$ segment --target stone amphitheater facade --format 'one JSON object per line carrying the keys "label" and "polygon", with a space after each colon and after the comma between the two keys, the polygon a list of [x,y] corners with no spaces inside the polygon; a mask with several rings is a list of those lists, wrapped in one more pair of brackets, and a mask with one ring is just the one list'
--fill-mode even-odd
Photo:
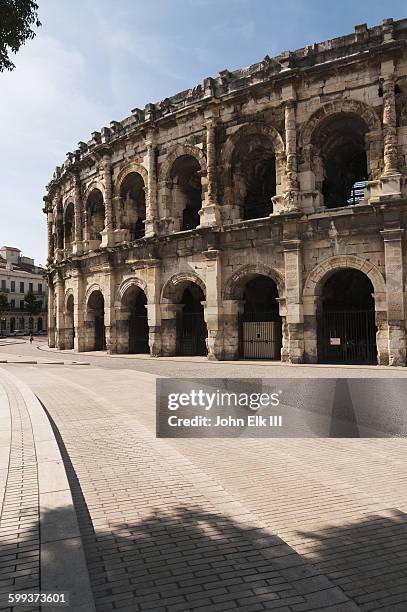
{"label": "stone amphitheater facade", "polygon": [[237,71],[222,70],[216,78],[206,78],[201,85],[131,112],[131,116],[93,133],[56,169],[44,198],[48,224],[49,346],[87,351],[106,349],[109,353],[148,352],[153,356],[207,354],[209,359],[272,358],[294,363],[331,361],[406,365],[406,257],[405,232],[407,209],[407,20],[386,20],[379,26],[357,25],[354,33],[279,55]]}

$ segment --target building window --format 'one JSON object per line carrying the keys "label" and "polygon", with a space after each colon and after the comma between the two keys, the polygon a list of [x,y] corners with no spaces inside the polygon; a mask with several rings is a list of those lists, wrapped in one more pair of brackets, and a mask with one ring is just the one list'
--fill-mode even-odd
{"label": "building window", "polygon": [[42,287],[42,283],[39,283],[38,286],[38,294],[42,294],[42,289],[43,291]]}
{"label": "building window", "polygon": [[15,307],[15,299],[11,299],[10,302],[10,306],[13,310]]}
{"label": "building window", "polygon": [[1,282],[1,289],[2,291],[6,291],[6,280],[2,279]]}
{"label": "building window", "polygon": [[33,293],[33,283],[29,283],[29,292],[32,293]]}
{"label": "building window", "polygon": [[24,300],[20,300],[20,309],[23,310],[24,308]]}
{"label": "building window", "polygon": [[25,289],[24,288],[24,282],[20,282],[20,293],[24,293]]}
{"label": "building window", "polygon": [[15,281],[11,281],[11,292],[15,292]]}

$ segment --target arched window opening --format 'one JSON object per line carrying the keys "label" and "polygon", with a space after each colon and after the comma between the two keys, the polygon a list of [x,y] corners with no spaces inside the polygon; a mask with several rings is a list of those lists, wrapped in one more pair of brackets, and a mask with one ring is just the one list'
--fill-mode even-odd
{"label": "arched window opening", "polygon": [[97,351],[106,349],[106,342],[104,318],[105,311],[104,306],[104,298],[100,290],[96,290],[91,293],[89,298],[87,307],[88,315],[87,325],[89,329],[89,341],[90,345],[88,350],[93,350]]}
{"label": "arched window opening", "polygon": [[14,332],[16,328],[16,321],[14,317],[11,317],[10,320],[10,332]]}
{"label": "arched window opening", "polygon": [[143,290],[135,285],[131,285],[126,291],[123,297],[121,306],[122,312],[122,318],[119,324],[118,333],[119,331],[119,344],[121,348],[119,352],[135,354],[143,353],[145,354],[149,353],[149,331],[147,309],[147,298]]}
{"label": "arched window opening", "polygon": [[199,163],[196,158],[190,155],[183,155],[176,160],[173,165],[171,170],[172,190],[173,202],[175,210],[179,211],[180,217],[180,227],[181,231],[193,229],[197,227],[200,223],[200,219],[199,212],[202,206],[201,168]]}
{"label": "arched window opening", "polygon": [[351,113],[337,113],[325,119],[316,131],[313,140],[321,157],[324,171],[322,182],[322,192],[324,199],[324,205],[328,208],[342,207],[359,203],[364,197],[364,192],[368,179],[368,164],[365,140],[368,127],[358,115]]}
{"label": "arched window opening", "polygon": [[101,234],[104,228],[105,222],[105,207],[102,192],[96,188],[91,191],[87,201],[87,213],[88,235],[88,240],[95,240],[101,242],[102,237]]}
{"label": "arched window opening", "polygon": [[130,231],[130,239],[131,241],[145,236],[145,221],[146,217],[145,186],[142,176],[136,172],[132,172],[127,175],[122,184],[120,190],[120,197],[123,227]]}
{"label": "arched window opening", "polygon": [[319,362],[328,363],[375,364],[377,360],[375,309],[373,294],[374,290],[371,281],[364,273],[354,269],[344,269],[336,272],[328,278],[323,287],[318,317],[318,348]]}
{"label": "arched window opening", "polygon": [[74,207],[73,203],[69,203],[65,209],[64,220],[64,246],[65,250],[70,251],[72,247],[73,236],[74,220]]}
{"label": "arched window opening", "polygon": [[74,339],[75,335],[74,322],[74,297],[71,293],[67,299],[66,307],[66,311],[65,318],[66,316],[65,327],[65,348],[70,349],[74,348]]}
{"label": "arched window opening", "polygon": [[243,310],[240,320],[240,354],[242,358],[255,359],[281,359],[282,335],[282,325],[279,313],[278,292],[277,286],[273,279],[262,275],[258,275],[248,281],[243,291]]}
{"label": "arched window opening", "polygon": [[241,217],[246,220],[269,216],[273,212],[272,197],[276,195],[276,171],[275,154],[272,144],[265,135],[259,134],[243,137],[239,143],[232,157],[232,168],[235,198],[236,203],[240,205]]}
{"label": "arched window opening", "polygon": [[37,331],[42,331],[43,329],[43,322],[42,317],[39,317],[37,321]]}
{"label": "arched window opening", "polygon": [[206,340],[207,336],[207,329],[204,317],[204,309],[202,303],[205,299],[202,289],[196,284],[192,282],[183,290],[180,301],[181,309],[178,315],[177,322],[177,354],[186,356],[203,355],[207,354]]}

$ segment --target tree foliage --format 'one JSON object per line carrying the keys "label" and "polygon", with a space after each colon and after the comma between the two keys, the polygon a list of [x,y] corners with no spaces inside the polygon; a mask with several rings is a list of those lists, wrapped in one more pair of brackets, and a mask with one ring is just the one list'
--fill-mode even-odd
{"label": "tree foliage", "polygon": [[16,67],[10,58],[10,53],[17,53],[20,48],[29,39],[34,38],[36,34],[33,28],[41,25],[38,16],[38,4],[32,0],[0,0],[0,72],[7,70],[11,71]]}
{"label": "tree foliage", "polygon": [[9,309],[9,305],[7,297],[4,293],[0,293],[0,313],[5,311]]}
{"label": "tree foliage", "polygon": [[37,315],[38,314],[42,311],[42,300],[37,300],[35,296],[32,292],[29,292],[25,295],[24,300],[24,310],[26,311],[33,316]]}

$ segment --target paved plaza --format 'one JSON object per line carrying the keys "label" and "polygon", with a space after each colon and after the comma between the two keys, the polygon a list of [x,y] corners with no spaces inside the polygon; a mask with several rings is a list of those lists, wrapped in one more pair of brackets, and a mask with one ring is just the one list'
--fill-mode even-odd
{"label": "paved plaza", "polygon": [[[243,610],[277,610],[281,612],[376,610],[407,610],[407,446],[404,439],[156,439],[155,434],[155,382],[157,376],[246,377],[407,377],[403,368],[293,366],[265,363],[211,363],[203,360],[112,357],[47,350],[45,342],[35,341],[32,347],[27,343],[0,343],[0,424],[0,500],[4,497],[0,529],[0,610],[10,610],[5,595],[14,590],[54,590],[63,583],[71,587],[71,609],[105,611],[116,610],[165,612]],[[34,606],[14,607],[17,612],[39,609]]]}

